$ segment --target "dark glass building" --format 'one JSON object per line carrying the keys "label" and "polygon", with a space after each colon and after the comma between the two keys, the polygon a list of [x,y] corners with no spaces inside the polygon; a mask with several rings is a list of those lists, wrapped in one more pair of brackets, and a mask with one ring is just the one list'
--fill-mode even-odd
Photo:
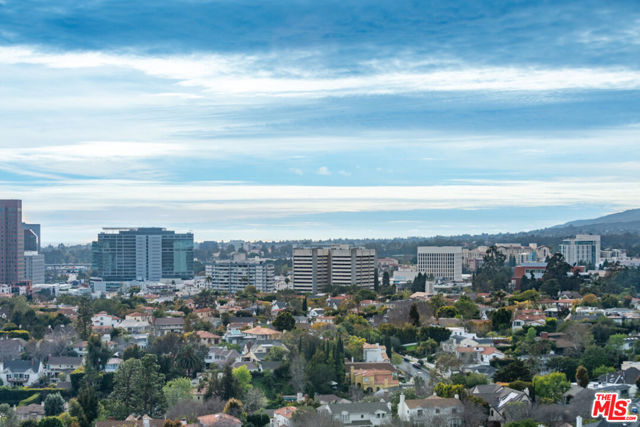
{"label": "dark glass building", "polygon": [[22,226],[22,204],[21,200],[0,200],[0,283],[14,285],[24,280],[24,236]]}
{"label": "dark glass building", "polygon": [[115,228],[106,230],[98,235],[98,240],[92,243],[92,265],[93,275],[107,281],[130,281],[134,280],[155,281],[162,279],[193,279],[193,233],[187,233],[180,234],[161,228]]}

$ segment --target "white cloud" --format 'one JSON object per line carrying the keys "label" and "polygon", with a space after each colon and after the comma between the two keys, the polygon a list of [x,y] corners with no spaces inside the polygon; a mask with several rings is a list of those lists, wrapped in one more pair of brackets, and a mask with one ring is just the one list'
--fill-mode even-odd
{"label": "white cloud", "polygon": [[298,168],[291,168],[290,171],[291,172],[296,175],[301,176],[304,174],[302,170]]}
{"label": "white cloud", "polygon": [[[204,89],[201,95],[221,97],[229,96],[259,98],[264,97],[312,97],[410,93],[436,91],[546,91],[572,89],[640,89],[640,70],[615,67],[572,68],[568,67],[553,68],[517,66],[483,66],[452,61],[443,63],[439,68],[425,67],[424,62],[393,58],[360,64],[363,71],[349,75],[336,75],[334,71],[322,69],[312,72],[296,63],[279,65],[283,59],[275,54],[261,56],[241,55],[200,55],[148,56],[97,52],[51,53],[29,46],[0,47],[0,65],[32,64],[59,69],[83,69],[90,73],[96,70],[113,68],[136,70],[149,76],[172,80],[186,88],[198,87]],[[188,98],[200,96],[188,93]]]}
{"label": "white cloud", "polygon": [[351,173],[347,171],[341,170],[337,172],[339,173],[338,174],[342,176],[351,176]]}
{"label": "white cloud", "polygon": [[321,166],[323,167],[318,168],[317,173],[318,175],[322,175],[326,176],[331,175],[331,171],[325,166]]}

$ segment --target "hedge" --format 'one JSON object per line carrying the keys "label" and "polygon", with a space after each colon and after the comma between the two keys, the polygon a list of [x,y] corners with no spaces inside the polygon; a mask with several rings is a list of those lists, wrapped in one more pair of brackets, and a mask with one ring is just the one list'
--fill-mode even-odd
{"label": "hedge", "polygon": [[44,399],[49,394],[59,392],[64,396],[69,397],[69,391],[65,389],[54,388],[50,387],[44,388],[31,388],[29,387],[19,388],[3,386],[0,389],[0,402],[7,403],[12,406],[17,405],[22,401],[33,397],[33,395],[39,394],[40,399]]}
{"label": "hedge", "polygon": [[40,393],[35,393],[29,397],[20,401],[18,406],[26,406],[35,403],[39,404],[40,403],[41,403],[40,397]]}
{"label": "hedge", "polygon": [[29,331],[16,329],[17,330],[5,331],[0,331],[0,336],[4,335],[9,337],[10,338],[21,338],[27,341],[30,339],[30,335]]}

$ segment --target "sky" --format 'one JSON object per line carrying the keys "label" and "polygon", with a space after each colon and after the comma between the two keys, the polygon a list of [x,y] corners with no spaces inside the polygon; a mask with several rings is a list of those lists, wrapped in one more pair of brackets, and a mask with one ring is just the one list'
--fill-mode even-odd
{"label": "sky", "polygon": [[197,0],[82,0],[0,0],[0,198],[22,198],[24,220],[42,224],[43,243],[88,243],[106,226],[162,226],[179,231],[193,231],[197,240],[258,240],[404,237],[529,230],[639,207],[640,195],[640,4],[627,1],[527,1]]}

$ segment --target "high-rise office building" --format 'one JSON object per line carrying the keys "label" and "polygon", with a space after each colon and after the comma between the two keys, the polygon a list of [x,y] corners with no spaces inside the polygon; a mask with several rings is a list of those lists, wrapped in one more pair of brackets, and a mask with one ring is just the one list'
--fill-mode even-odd
{"label": "high-rise office building", "polygon": [[24,251],[34,251],[41,252],[41,224],[32,224],[22,223],[22,227],[24,231]]}
{"label": "high-rise office building", "polygon": [[92,268],[94,275],[108,281],[157,281],[164,278],[188,279],[193,278],[193,233],[187,233],[180,234],[162,228],[105,228],[103,232],[98,235],[98,240],[92,243]]}
{"label": "high-rise office building", "polygon": [[272,292],[275,290],[274,273],[274,265],[263,260],[246,259],[242,260],[218,260],[205,266],[205,273],[211,289],[232,293],[236,293],[241,291],[248,286],[254,286],[259,292]]}
{"label": "high-rise office building", "polygon": [[0,284],[16,284],[24,279],[24,236],[22,226],[22,204],[21,200],[0,200]]}
{"label": "high-rise office building", "polygon": [[578,234],[574,239],[565,239],[560,246],[560,251],[567,263],[571,265],[583,264],[588,265],[592,265],[596,268],[600,263],[601,241],[600,235]]}
{"label": "high-rise office building", "polygon": [[420,246],[417,251],[418,272],[426,274],[433,277],[433,279],[441,279],[457,281],[462,281],[462,248],[450,246],[445,247],[429,246]]}
{"label": "high-rise office building", "polygon": [[308,292],[315,294],[321,291],[326,285],[347,286],[359,286],[365,288],[373,288],[374,282],[376,255],[376,250],[339,245],[327,248],[293,248],[293,277],[294,289],[299,292]]}
{"label": "high-rise office building", "polygon": [[45,283],[45,258],[43,254],[40,254],[36,251],[24,251],[25,276],[25,280],[29,280],[34,284],[41,284]]}

